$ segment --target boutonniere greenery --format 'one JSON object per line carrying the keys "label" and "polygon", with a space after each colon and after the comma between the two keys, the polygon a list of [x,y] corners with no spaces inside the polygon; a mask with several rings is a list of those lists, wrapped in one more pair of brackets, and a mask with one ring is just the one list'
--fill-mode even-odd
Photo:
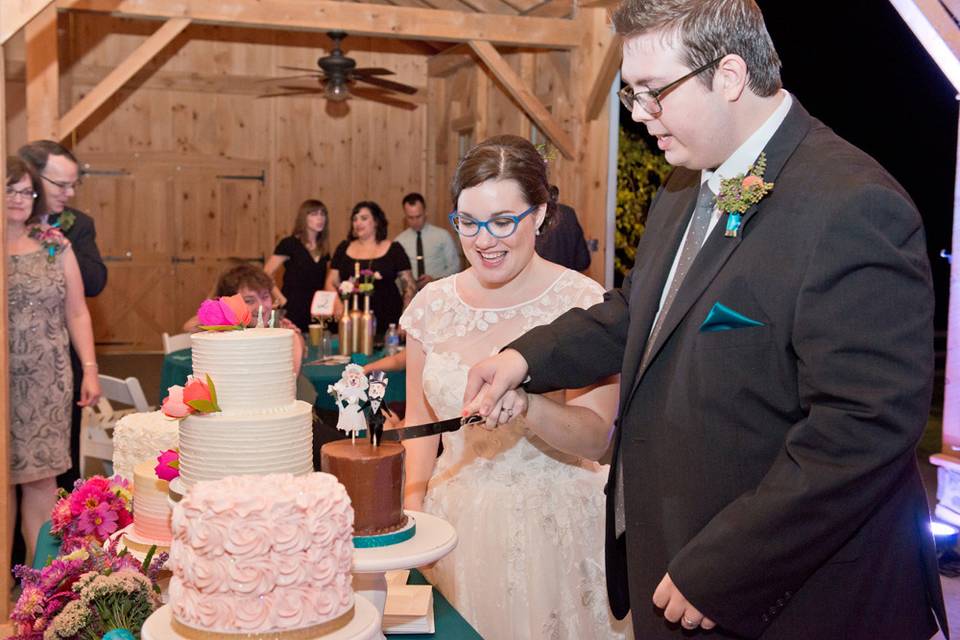
{"label": "boutonniere greenery", "polygon": [[766,158],[765,153],[761,153],[757,160],[745,173],[721,181],[720,191],[717,197],[717,204],[721,211],[728,214],[725,232],[725,237],[737,237],[741,223],[742,215],[751,207],[759,203],[774,187],[774,183],[765,182],[763,177],[766,167]]}
{"label": "boutonniere greenery", "polygon": [[51,263],[55,262],[57,254],[62,252],[69,245],[69,241],[65,237],[60,229],[52,226],[38,224],[31,226],[28,232],[28,237],[39,242],[42,248],[47,254],[47,261]]}
{"label": "boutonniere greenery", "polygon": [[73,226],[76,220],[76,213],[68,209],[65,209],[59,216],[56,222],[51,225],[53,227],[58,227],[65,233]]}

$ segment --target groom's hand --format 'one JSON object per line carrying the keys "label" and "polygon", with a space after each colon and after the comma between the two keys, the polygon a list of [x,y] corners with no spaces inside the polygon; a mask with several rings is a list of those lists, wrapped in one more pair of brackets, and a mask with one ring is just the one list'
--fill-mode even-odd
{"label": "groom's hand", "polygon": [[668,574],[665,575],[655,590],[652,600],[655,606],[663,610],[664,617],[669,621],[675,623],[679,622],[683,628],[692,630],[701,627],[705,630],[709,630],[715,627],[715,623],[697,610],[679,591]]}
{"label": "groom's hand", "polygon": [[493,428],[505,421],[510,417],[501,416],[505,393],[518,387],[527,376],[528,364],[519,351],[507,349],[476,364],[470,369],[464,394],[464,415],[478,414],[485,418],[487,428]]}

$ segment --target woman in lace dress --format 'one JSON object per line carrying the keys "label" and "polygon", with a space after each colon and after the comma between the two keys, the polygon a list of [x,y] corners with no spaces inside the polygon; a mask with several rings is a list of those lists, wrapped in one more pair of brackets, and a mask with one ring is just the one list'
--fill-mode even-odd
{"label": "woman in lace dress", "polygon": [[[625,638],[625,625],[613,619],[607,605],[603,568],[604,486],[608,469],[594,462],[606,449],[617,405],[618,383],[616,378],[589,389],[569,390],[554,397],[524,397],[516,404],[527,408],[493,431],[474,426],[443,435],[443,454],[437,459],[438,436],[407,441],[406,508],[430,512],[450,522],[459,533],[458,547],[429,571],[429,578],[486,640]],[[474,147],[460,162],[451,192],[457,209],[451,216],[471,268],[430,284],[418,294],[400,320],[407,333],[407,425],[460,416],[468,368],[535,326],[548,323],[569,308],[590,306],[600,301],[604,290],[590,278],[539,258],[534,251],[536,233],[557,204],[550,202],[545,163],[530,142],[514,136],[497,136]],[[574,422],[591,428],[566,428]]]}
{"label": "woman in lace dress", "polygon": [[56,500],[56,476],[71,468],[69,441],[73,391],[68,341],[72,341],[82,363],[83,376],[80,405],[87,406],[96,402],[100,394],[92,329],[77,261],[68,243],[58,231],[32,224],[43,207],[34,205],[43,192],[39,180],[22,160],[11,156],[7,161],[4,203],[6,233],[10,368],[9,379],[11,434],[11,488],[7,501],[13,517],[17,504],[14,484],[20,486],[22,531],[27,547],[27,564],[31,562],[39,528],[49,517]]}

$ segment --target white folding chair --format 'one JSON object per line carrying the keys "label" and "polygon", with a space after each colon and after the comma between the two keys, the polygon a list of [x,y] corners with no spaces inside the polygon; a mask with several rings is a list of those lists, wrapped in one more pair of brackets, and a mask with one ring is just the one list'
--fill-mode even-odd
{"label": "white folding chair", "polygon": [[[82,413],[80,443],[80,476],[86,477],[86,458],[93,458],[112,464],[113,445],[112,440],[113,427],[118,420],[125,415],[135,412],[144,412],[152,410],[146,400],[139,381],[133,377],[122,379],[102,374],[98,376],[102,394],[100,399],[95,407],[84,407]],[[131,408],[116,410],[113,406],[111,401],[130,406]]]}
{"label": "white folding chair", "polygon": [[164,354],[168,354],[172,352],[190,348],[191,346],[190,333],[184,333],[173,335],[171,335],[165,332],[162,335]]}

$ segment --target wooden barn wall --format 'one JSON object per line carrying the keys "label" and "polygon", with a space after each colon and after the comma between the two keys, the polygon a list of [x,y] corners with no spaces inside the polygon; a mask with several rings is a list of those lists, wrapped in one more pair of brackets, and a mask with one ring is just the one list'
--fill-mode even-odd
{"label": "wooden barn wall", "polygon": [[[597,121],[584,122],[585,101],[595,78],[609,33],[603,11],[582,10],[578,20],[583,21],[585,45],[579,51],[501,50],[503,56],[575,141],[576,153],[573,159],[565,159],[555,149],[549,161],[549,178],[560,190],[560,201],[575,207],[589,243],[594,247],[589,275],[603,284],[606,228],[606,180],[608,145],[608,122],[605,108]],[[436,164],[428,164],[429,193],[433,201],[442,204],[434,209],[446,211],[452,208],[450,185],[460,156],[461,138],[474,142],[499,134],[515,134],[539,143],[547,140],[522,110],[479,62],[465,54],[462,65],[444,76],[428,78],[429,116],[433,125],[428,135],[429,158]]]}
{"label": "wooden barn wall", "polygon": [[26,108],[25,85],[25,47],[23,31],[22,29],[3,45],[6,71],[5,82],[5,91],[6,149],[0,150],[8,155],[14,153],[26,140]]}
{"label": "wooden barn wall", "polygon": [[[331,250],[347,235],[352,204],[369,199],[379,202],[389,216],[391,237],[403,229],[401,199],[407,191],[426,189],[426,97],[415,96],[416,108],[408,110],[354,97],[345,103],[328,103],[323,97],[258,97],[279,87],[263,82],[267,78],[298,73],[277,68],[281,65],[314,68],[316,59],[329,51],[330,40],[323,34],[192,25],[67,140],[91,172],[77,198],[77,205],[96,217],[99,247],[108,261],[110,281],[104,294],[90,302],[99,348],[119,351],[160,348],[160,331],[175,332],[211,290],[217,273],[239,260],[261,260],[270,255],[277,240],[290,232],[299,203],[308,198],[322,199],[328,207]],[[60,17],[62,111],[74,104],[157,28],[158,23],[71,12]],[[348,36],[343,49],[362,66],[386,67],[397,73],[390,78],[426,89],[426,50],[421,44]]]}

